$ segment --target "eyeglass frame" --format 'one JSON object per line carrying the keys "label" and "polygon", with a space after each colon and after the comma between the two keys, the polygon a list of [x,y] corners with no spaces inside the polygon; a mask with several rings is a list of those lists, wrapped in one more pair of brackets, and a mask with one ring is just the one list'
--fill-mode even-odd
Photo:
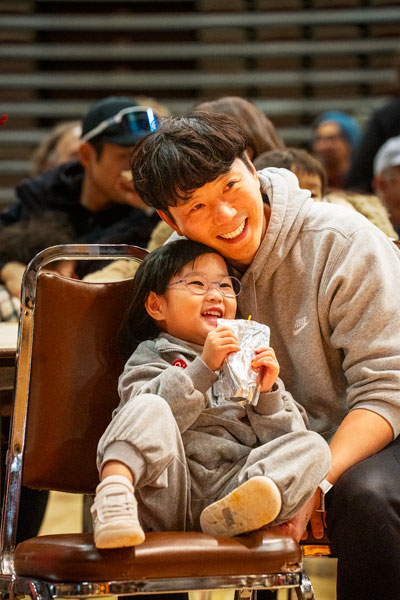
{"label": "eyeglass frame", "polygon": [[[235,277],[230,275],[226,275],[222,277],[220,281],[211,281],[207,275],[200,272],[194,271],[189,273],[183,278],[175,282],[168,284],[167,289],[168,289],[178,284],[184,283],[184,289],[188,291],[194,295],[206,295],[212,287],[216,288],[224,297],[231,298],[235,298],[241,293],[242,289],[242,285],[239,279]],[[186,281],[187,277],[198,275],[207,280],[209,284],[207,289],[203,291],[195,291],[189,287]],[[232,282],[232,290],[235,295],[227,295],[220,287],[222,282],[227,279],[228,277]],[[238,291],[236,294],[234,284],[238,285]]]}
{"label": "eyeglass frame", "polygon": [[151,124],[157,121],[157,116],[154,112],[152,108],[148,107],[140,106],[132,106],[120,110],[116,114],[101,121],[98,125],[82,136],[81,141],[87,141],[95,137],[104,131],[110,126],[121,122],[124,116],[127,114],[138,112],[145,112],[149,118],[149,122],[150,128],[148,134],[156,129],[151,128]]}

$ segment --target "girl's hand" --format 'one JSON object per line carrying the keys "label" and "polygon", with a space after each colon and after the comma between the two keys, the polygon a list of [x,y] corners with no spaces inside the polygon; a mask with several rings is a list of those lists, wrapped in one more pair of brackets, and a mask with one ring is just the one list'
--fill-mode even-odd
{"label": "girl's hand", "polygon": [[232,352],[236,352],[240,350],[240,347],[237,339],[232,330],[225,326],[219,326],[208,333],[201,357],[203,361],[211,370],[216,371],[221,367],[227,355]]}
{"label": "girl's hand", "polygon": [[279,374],[279,364],[276,358],[274,350],[270,347],[266,347],[264,348],[258,348],[255,352],[255,358],[253,358],[251,365],[253,369],[259,373],[261,392],[270,392]]}

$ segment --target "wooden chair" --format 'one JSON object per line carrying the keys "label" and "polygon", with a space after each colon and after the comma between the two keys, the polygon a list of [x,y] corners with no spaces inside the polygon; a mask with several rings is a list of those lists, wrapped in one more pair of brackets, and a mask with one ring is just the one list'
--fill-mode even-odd
{"label": "wooden chair", "polygon": [[117,348],[117,334],[130,290],[131,280],[102,283],[90,283],[61,276],[44,269],[51,261],[63,259],[108,259],[125,258],[139,261],[147,254],[143,249],[125,246],[82,246],[69,245],[50,248],[37,255],[26,269],[23,285],[14,406],[7,460],[6,488],[2,516],[0,594],[2,598],[26,597],[43,600],[66,597],[83,598],[118,595],[152,594],[193,590],[236,589],[238,597],[250,597],[254,589],[295,589],[299,599],[311,600],[314,596],[311,584],[302,567],[302,550],[290,537],[280,537],[265,530],[233,538],[214,537],[197,532],[149,532],[143,545],[133,548],[99,550],[94,546],[92,534],[47,535],[26,540],[15,546],[21,484],[35,488],[93,495],[98,481],[95,459],[97,442],[118,402],[117,379],[123,367]]}

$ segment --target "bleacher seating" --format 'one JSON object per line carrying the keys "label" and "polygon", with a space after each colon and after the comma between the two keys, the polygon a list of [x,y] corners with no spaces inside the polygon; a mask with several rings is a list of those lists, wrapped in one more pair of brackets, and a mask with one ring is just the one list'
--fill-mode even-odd
{"label": "bleacher seating", "polygon": [[309,139],[309,126],[317,114],[327,109],[345,110],[363,120],[390,94],[397,80],[392,58],[400,44],[400,9],[398,0],[100,0],[94,2],[85,0],[3,0],[0,10],[0,116],[7,113],[8,119],[0,129],[0,206],[11,202],[13,186],[29,172],[29,159],[33,149],[52,125],[61,120],[79,118],[92,100],[111,94],[151,96],[163,103],[175,114],[187,112],[195,102],[229,94],[241,95],[254,101],[273,121],[287,144],[306,146]]}

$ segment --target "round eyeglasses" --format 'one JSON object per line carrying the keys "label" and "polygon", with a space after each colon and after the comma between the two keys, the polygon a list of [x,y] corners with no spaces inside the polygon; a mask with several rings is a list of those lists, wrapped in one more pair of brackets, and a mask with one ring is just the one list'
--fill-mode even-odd
{"label": "round eyeglasses", "polygon": [[225,276],[217,281],[211,281],[205,274],[197,272],[193,272],[188,274],[183,278],[168,285],[167,287],[171,288],[181,284],[182,289],[187,289],[190,293],[198,295],[204,295],[212,288],[216,288],[223,296],[232,298],[237,296],[240,294],[242,287],[241,282],[236,278],[232,276]]}

